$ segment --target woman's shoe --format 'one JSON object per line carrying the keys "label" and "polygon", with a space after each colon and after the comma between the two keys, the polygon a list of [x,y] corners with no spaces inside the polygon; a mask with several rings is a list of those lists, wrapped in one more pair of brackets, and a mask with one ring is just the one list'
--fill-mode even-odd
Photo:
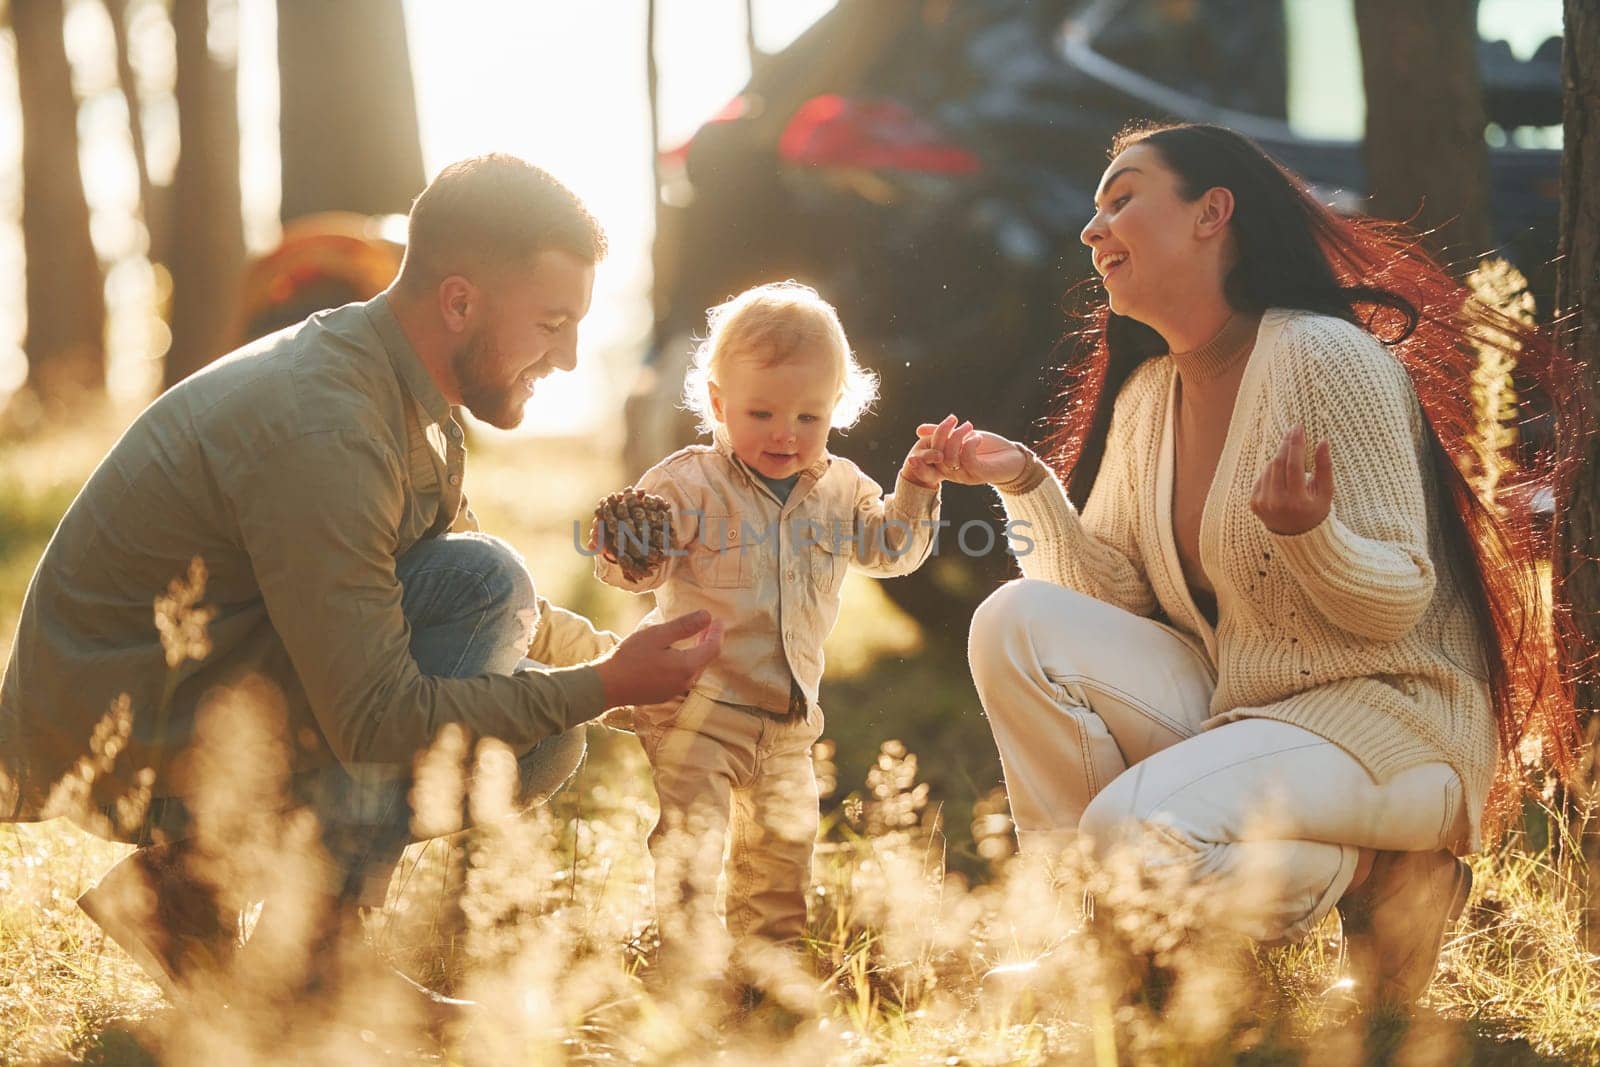
{"label": "woman's shoe", "polygon": [[1366,883],[1338,903],[1347,959],[1347,973],[1358,1001],[1369,1010],[1407,1010],[1423,994],[1432,978],[1448,927],[1462,912],[1471,890],[1472,874],[1466,863],[1445,850],[1426,852],[1379,852]]}

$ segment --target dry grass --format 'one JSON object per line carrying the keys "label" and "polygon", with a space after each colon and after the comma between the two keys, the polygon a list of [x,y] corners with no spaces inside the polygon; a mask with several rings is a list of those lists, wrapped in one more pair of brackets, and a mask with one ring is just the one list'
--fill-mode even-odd
{"label": "dry grass", "polygon": [[[817,752],[822,779],[833,784],[817,865],[806,963],[817,979],[743,1012],[693,986],[657,981],[645,835],[655,816],[642,755],[629,736],[597,733],[592,756],[572,786],[535,813],[410,849],[369,939],[413,974],[486,1004],[479,1023],[423,1050],[385,1051],[364,1035],[359,1005],[329,1026],[308,1027],[289,1017],[249,1026],[208,1011],[175,1010],[71,901],[123,852],[61,823],[0,827],[0,1062],[325,1063],[797,1063],[1313,1063],[1600,1062],[1600,961],[1581,947],[1582,878],[1571,848],[1536,847],[1523,837],[1475,860],[1474,899],[1418,1021],[1371,1026],[1341,1021],[1325,1010],[1321,994],[1337,975],[1338,935],[1332,922],[1301,946],[1254,952],[1189,927],[1198,900],[1184,886],[1152,884],[1125,868],[1095,866],[1069,857],[1047,872],[1014,858],[992,750],[962,663],[919,655],[920,633],[868,581],[853,581],[841,626],[830,643],[829,742]],[[474,450],[473,502],[485,524],[524,548],[546,594],[621,627],[641,609],[633,600],[584,578],[569,525],[616,476],[586,443],[493,443]],[[506,803],[486,786],[484,812]]]}

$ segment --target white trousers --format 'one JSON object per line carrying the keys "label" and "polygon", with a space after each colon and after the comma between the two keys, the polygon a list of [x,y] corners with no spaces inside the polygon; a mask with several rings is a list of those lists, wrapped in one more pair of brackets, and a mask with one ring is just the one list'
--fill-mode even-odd
{"label": "white trousers", "polygon": [[979,607],[972,621],[968,661],[997,743],[1019,844],[1026,852],[1066,844],[1085,834],[1098,854],[1154,834],[1166,846],[1150,862],[1180,862],[1230,904],[1221,917],[1228,927],[1265,943],[1298,940],[1319,923],[1350,886],[1360,848],[1409,852],[1455,847],[1468,831],[1462,788],[1456,772],[1443,762],[1418,765],[1379,783],[1345,750],[1299,727],[1262,718],[1238,721],[1202,732],[1214,686],[1213,668],[1205,654],[1160,623],[1050,583],[1024,579],[1002,587]]}

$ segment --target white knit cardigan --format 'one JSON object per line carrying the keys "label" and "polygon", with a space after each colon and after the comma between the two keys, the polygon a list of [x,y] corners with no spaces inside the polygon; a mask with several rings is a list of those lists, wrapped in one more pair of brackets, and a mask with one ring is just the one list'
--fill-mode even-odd
{"label": "white knit cardigan", "polygon": [[[1206,652],[1217,673],[1208,727],[1248,717],[1291,722],[1346,749],[1379,781],[1423,762],[1446,761],[1462,780],[1470,823],[1469,849],[1479,847],[1481,817],[1498,757],[1483,640],[1441,541],[1440,519],[1447,504],[1431,470],[1424,419],[1409,379],[1393,354],[1363,329],[1336,318],[1274,309],[1264,315],[1237,395],[1218,469],[1205,501],[1199,543],[1201,561],[1216,590],[1218,621],[1214,629],[1196,607],[1181,571],[1172,528],[1174,366],[1170,357],[1155,358],[1138,368],[1116,399],[1102,469],[1080,516],[1053,472],[1025,492],[1000,494],[1010,519],[1030,523],[1034,550],[1019,559],[1025,577],[1049,580],[1147,617],[1159,611]],[[1309,448],[1331,441],[1335,485],[1332,514],[1318,527],[1295,537],[1269,532],[1248,506],[1258,474],[1296,424],[1304,425]]]}

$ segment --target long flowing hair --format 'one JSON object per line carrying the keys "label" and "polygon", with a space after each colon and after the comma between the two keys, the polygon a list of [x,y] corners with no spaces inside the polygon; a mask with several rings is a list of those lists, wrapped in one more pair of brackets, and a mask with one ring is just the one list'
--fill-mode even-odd
{"label": "long flowing hair", "polygon": [[[1113,158],[1133,143],[1153,147],[1179,179],[1182,195],[1193,200],[1212,187],[1229,188],[1236,201],[1231,223],[1237,254],[1223,285],[1232,309],[1256,315],[1272,307],[1324,313],[1360,325],[1393,350],[1415,388],[1429,428],[1429,469],[1446,496],[1442,536],[1448,559],[1483,635],[1500,755],[1486,826],[1503,829],[1528,781],[1523,760],[1532,741],[1558,773],[1571,773],[1579,735],[1570,671],[1581,648],[1558,569],[1548,603],[1541,590],[1541,543],[1528,506],[1497,508],[1479,497],[1464,474],[1482,460],[1473,443],[1478,427],[1468,385],[1486,347],[1515,360],[1519,387],[1533,386],[1554,425],[1546,447],[1525,453],[1500,483],[1501,499],[1527,501],[1538,485],[1553,489],[1558,516],[1571,492],[1590,413],[1571,362],[1546,334],[1485,305],[1433,260],[1404,226],[1376,219],[1342,217],[1316,201],[1301,180],[1246,138],[1220,126],[1186,124],[1132,127],[1118,134],[1110,154]],[[1048,444],[1050,457],[1067,480],[1073,500],[1083,501],[1099,467],[1114,398],[1137,365],[1167,349],[1155,330],[1115,312],[1101,298],[1077,333],[1080,355],[1067,369]]]}

